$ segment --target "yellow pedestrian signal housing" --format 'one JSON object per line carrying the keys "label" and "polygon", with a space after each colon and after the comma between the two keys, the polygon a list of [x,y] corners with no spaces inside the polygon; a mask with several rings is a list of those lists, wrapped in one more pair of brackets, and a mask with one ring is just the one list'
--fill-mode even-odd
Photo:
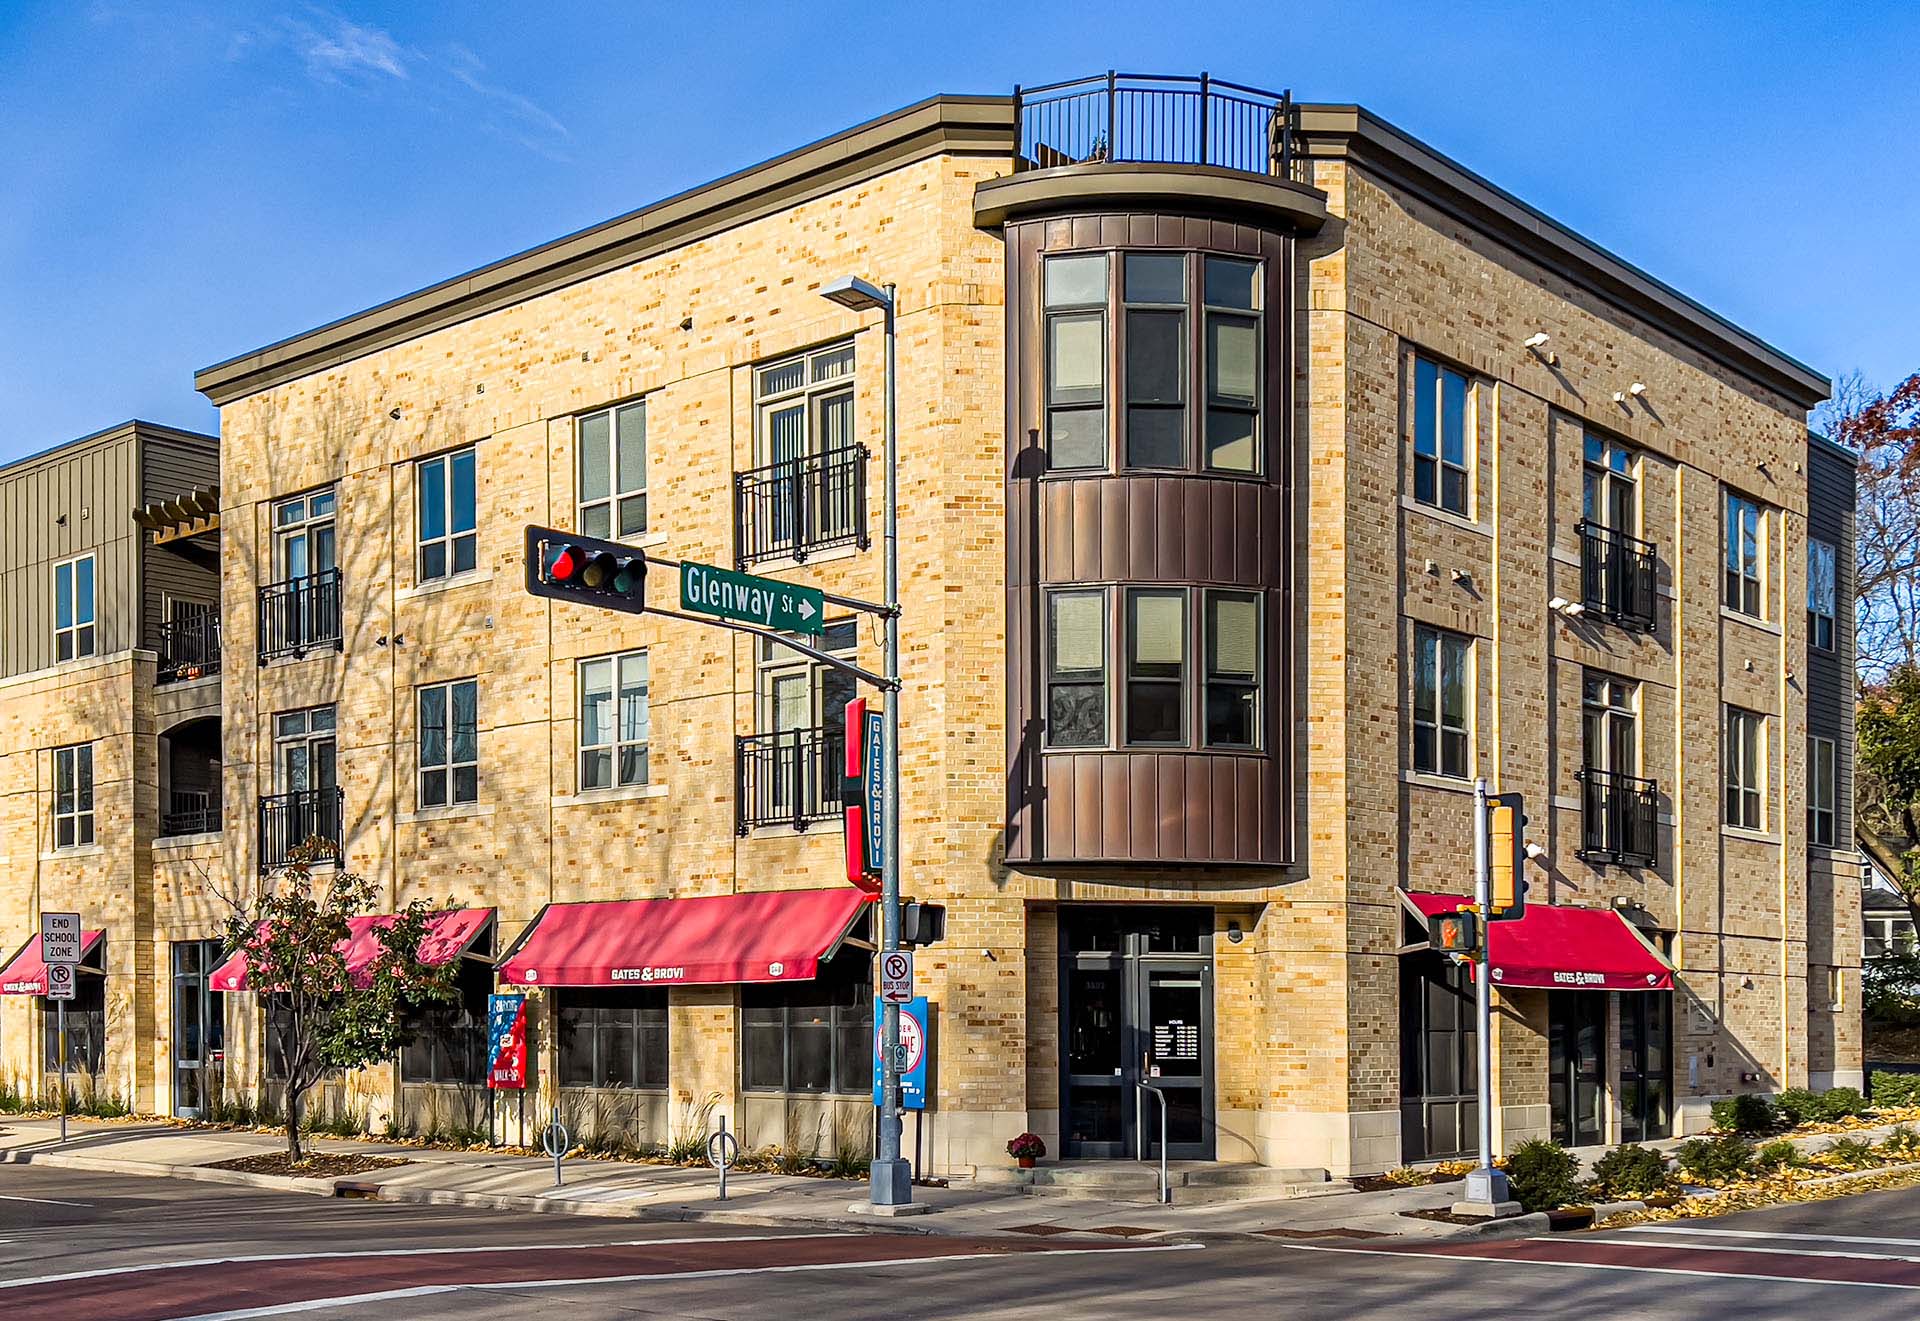
{"label": "yellow pedestrian signal housing", "polygon": [[1525,914],[1524,840],[1526,820],[1522,794],[1501,794],[1489,796],[1487,853],[1490,872],[1489,921],[1517,920]]}
{"label": "yellow pedestrian signal housing", "polygon": [[1471,959],[1477,958],[1480,951],[1478,919],[1474,913],[1465,911],[1434,914],[1428,920],[1429,945],[1434,952]]}

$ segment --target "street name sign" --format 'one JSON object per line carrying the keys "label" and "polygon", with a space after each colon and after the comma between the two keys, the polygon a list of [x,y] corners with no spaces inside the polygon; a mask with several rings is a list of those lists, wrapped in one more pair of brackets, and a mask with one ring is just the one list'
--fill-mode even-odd
{"label": "street name sign", "polygon": [[41,959],[49,965],[57,963],[77,964],[81,957],[82,936],[80,916],[76,913],[42,912],[42,942]]}
{"label": "street name sign", "polygon": [[910,950],[891,950],[882,952],[880,956],[881,980],[880,998],[883,1003],[905,1004],[913,1000],[913,956]]}
{"label": "street name sign", "polygon": [[681,566],[681,606],[686,611],[775,630],[817,635],[824,633],[825,598],[821,590],[684,560]]}

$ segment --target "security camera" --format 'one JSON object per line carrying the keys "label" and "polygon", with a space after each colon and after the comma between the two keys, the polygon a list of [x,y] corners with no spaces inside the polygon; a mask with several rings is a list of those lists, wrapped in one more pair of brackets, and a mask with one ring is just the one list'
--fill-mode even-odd
{"label": "security camera", "polygon": [[1547,343],[1551,337],[1547,332],[1536,332],[1524,341],[1524,346],[1529,349],[1538,349]]}

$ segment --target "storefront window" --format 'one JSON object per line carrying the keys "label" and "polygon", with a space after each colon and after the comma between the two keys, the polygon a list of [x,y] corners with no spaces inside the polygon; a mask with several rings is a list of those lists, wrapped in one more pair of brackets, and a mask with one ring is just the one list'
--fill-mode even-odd
{"label": "storefront window", "polygon": [[667,1086],[669,1053],[666,992],[662,989],[560,989],[557,1019],[560,1085],[657,1089]]}
{"label": "storefront window", "polygon": [[[104,1068],[106,1025],[104,978],[83,969],[75,979],[75,996],[66,1004],[65,1023],[67,1038],[67,1071],[76,1074],[97,1074]],[[56,1002],[42,999],[46,1072],[58,1072],[60,1065],[59,1015]]]}
{"label": "storefront window", "polygon": [[861,948],[846,948],[823,965],[813,981],[746,986],[742,992],[743,1036],[742,1082],[748,1090],[853,1094],[869,1092],[872,1086],[873,1000],[870,954]]}

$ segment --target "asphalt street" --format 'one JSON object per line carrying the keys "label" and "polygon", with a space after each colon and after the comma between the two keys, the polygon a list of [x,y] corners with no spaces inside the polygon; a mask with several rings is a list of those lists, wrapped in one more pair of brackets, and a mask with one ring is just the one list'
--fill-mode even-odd
{"label": "asphalt street", "polygon": [[1069,1235],[981,1238],[878,1233],[812,1233],[713,1225],[678,1225],[346,1201],[191,1182],[7,1165],[0,1168],[0,1308],[39,1321],[308,1316],[319,1318],[747,1318],[782,1321],[816,1318],[1009,1317],[1085,1321],[1191,1316],[1354,1318],[1392,1314],[1430,1319],[1504,1317],[1682,1321],[1815,1317],[1844,1312],[1851,1321],[1920,1316],[1920,1189],[1628,1230],[1495,1241],[1369,1239],[1185,1241]]}

